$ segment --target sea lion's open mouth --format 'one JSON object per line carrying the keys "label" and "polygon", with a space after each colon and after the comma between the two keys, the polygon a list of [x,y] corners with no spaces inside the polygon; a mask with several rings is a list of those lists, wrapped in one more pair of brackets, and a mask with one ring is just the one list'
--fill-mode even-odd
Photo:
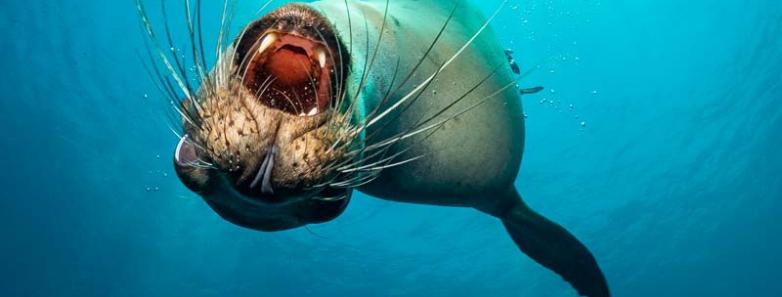
{"label": "sea lion's open mouth", "polygon": [[243,84],[254,93],[257,98],[266,106],[292,114],[303,116],[311,116],[316,115],[328,109],[330,102],[332,74],[333,66],[327,45],[309,38],[278,31],[267,31],[248,55],[243,78]]}

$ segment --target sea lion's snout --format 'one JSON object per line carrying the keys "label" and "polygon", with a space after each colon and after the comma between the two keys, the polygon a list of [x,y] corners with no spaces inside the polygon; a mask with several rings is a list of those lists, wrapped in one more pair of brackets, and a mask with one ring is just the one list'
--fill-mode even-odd
{"label": "sea lion's snout", "polygon": [[202,196],[221,216],[239,225],[259,230],[279,230],[332,219],[341,213],[349,200],[350,190],[328,186],[351,146],[349,116],[342,111],[339,104],[347,74],[344,66],[348,59],[339,49],[342,45],[325,18],[310,8],[300,5],[286,5],[247,26],[218,62],[209,79],[205,80],[194,99],[183,101],[184,133],[175,152],[175,165],[178,175],[185,185]]}

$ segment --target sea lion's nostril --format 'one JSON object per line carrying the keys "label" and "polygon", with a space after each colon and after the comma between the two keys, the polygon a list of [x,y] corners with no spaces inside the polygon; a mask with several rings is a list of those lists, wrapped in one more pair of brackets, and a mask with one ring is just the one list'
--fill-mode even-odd
{"label": "sea lion's nostril", "polygon": [[189,135],[185,134],[180,140],[176,148],[175,153],[175,161],[180,165],[194,164],[198,159],[198,158],[195,146],[189,139]]}

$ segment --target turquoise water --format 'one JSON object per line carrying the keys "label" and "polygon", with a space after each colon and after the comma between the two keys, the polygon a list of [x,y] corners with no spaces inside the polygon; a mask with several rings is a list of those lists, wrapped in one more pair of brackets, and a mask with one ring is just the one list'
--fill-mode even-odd
{"label": "turquoise water", "polygon": [[[280,233],[259,233],[226,223],[177,181],[170,158],[177,141],[168,128],[160,97],[139,61],[145,47],[132,1],[4,1],[0,2],[0,31],[3,37],[0,88],[1,165],[0,193],[0,296],[574,296],[567,284],[520,253],[496,220],[472,210],[398,204],[356,195],[345,213],[333,222]],[[616,296],[782,296],[779,268],[782,264],[782,229],[777,220],[782,210],[782,107],[782,4],[774,0],[658,1],[551,1],[511,1],[494,25],[523,68],[535,69],[522,84],[547,86],[545,92],[523,98],[527,115],[527,150],[517,185],[531,206],[567,227],[593,250]],[[205,7],[206,36],[214,36],[220,4],[209,1]],[[240,1],[237,26],[251,19],[263,1]],[[489,12],[498,2],[480,1]],[[168,1],[178,11],[180,1]],[[185,45],[184,34],[174,36]]]}

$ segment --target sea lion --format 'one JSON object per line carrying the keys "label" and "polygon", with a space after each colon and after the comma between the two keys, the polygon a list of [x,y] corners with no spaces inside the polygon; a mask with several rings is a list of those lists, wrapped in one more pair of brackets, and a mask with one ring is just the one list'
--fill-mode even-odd
{"label": "sea lion", "polygon": [[472,208],[501,219],[514,242],[531,258],[562,276],[583,296],[610,296],[607,284],[592,254],[570,232],[527,207],[514,185],[524,146],[524,117],[513,70],[488,23],[496,14],[486,18],[475,8],[460,1],[379,1],[327,0],[310,3],[285,5],[248,24],[230,44],[223,29],[219,32],[217,62],[211,71],[206,70],[200,24],[193,26],[193,15],[188,15],[192,54],[200,87],[193,87],[179,57],[166,55],[159,44],[140,1],[138,7],[147,30],[170,76],[155,75],[171,100],[183,97],[176,109],[183,120],[183,132],[174,155],[174,167],[183,184],[201,196],[223,218],[238,225],[262,231],[283,230],[331,220],[343,212],[354,190],[392,201]]}

